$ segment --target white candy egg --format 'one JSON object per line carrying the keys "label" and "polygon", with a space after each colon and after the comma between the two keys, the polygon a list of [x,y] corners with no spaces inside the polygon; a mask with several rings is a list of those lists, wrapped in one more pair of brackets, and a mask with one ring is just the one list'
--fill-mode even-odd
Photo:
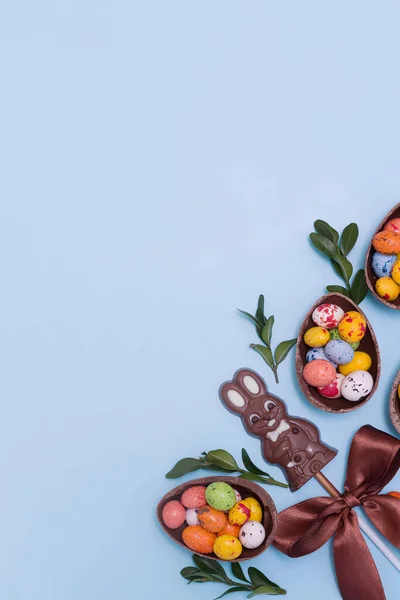
{"label": "white candy egg", "polygon": [[353,401],[358,401],[366,397],[372,390],[374,383],[373,378],[369,372],[364,370],[358,370],[351,373],[345,377],[341,385],[341,394],[346,400]]}
{"label": "white candy egg", "polygon": [[233,488],[236,496],[236,502],[240,502],[242,500],[242,496],[241,495],[237,490]]}
{"label": "white candy egg", "polygon": [[195,525],[199,525],[198,512],[199,509],[187,509],[186,514],[186,521],[189,526]]}
{"label": "white candy egg", "polygon": [[266,536],[265,530],[262,524],[258,522],[254,521],[249,521],[241,527],[239,535],[239,539],[244,548],[250,549],[254,549],[259,547],[263,542]]}

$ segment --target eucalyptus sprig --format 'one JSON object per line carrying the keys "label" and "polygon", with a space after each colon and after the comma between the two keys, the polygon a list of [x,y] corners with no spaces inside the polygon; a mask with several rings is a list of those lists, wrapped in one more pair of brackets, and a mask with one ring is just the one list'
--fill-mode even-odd
{"label": "eucalyptus sprig", "polygon": [[275,319],[273,315],[267,318],[264,314],[264,295],[260,295],[259,297],[257,310],[255,316],[245,311],[238,309],[240,313],[250,319],[255,325],[257,333],[263,344],[250,344],[250,348],[256,351],[264,360],[274,373],[276,383],[279,383],[278,372],[278,365],[285,359],[292,347],[296,344],[297,340],[293,339],[281,342],[276,348],[273,354],[271,344],[272,336],[272,332]]}
{"label": "eucalyptus sprig", "polygon": [[185,458],[178,461],[174,467],[166,474],[166,478],[170,479],[174,479],[195,471],[202,469],[213,471],[220,471],[231,474],[236,473],[241,473],[237,476],[242,479],[287,488],[288,484],[277,481],[266,472],[257,467],[250,458],[246,450],[242,448],[242,459],[245,469],[240,468],[235,459],[230,453],[222,449],[217,449],[207,453],[203,452],[200,458]]}
{"label": "eucalyptus sprig", "polygon": [[192,557],[195,566],[186,567],[180,571],[181,576],[187,580],[189,584],[193,582],[205,583],[209,582],[222,583],[231,587],[214,600],[218,600],[229,594],[236,592],[249,592],[246,598],[252,598],[258,595],[286,595],[286,591],[270,580],[260,571],[253,567],[249,567],[247,577],[239,563],[230,563],[232,575],[240,581],[235,581],[229,577],[222,566],[216,561],[194,554]]}
{"label": "eucalyptus sprig", "polygon": [[336,230],[323,220],[315,220],[314,225],[315,231],[309,235],[311,242],[317,249],[328,257],[335,272],[345,283],[345,287],[336,285],[330,285],[326,287],[327,291],[340,293],[352,299],[356,304],[360,304],[364,299],[368,292],[364,269],[359,269],[352,280],[353,270],[353,266],[347,257],[356,244],[359,234],[359,230],[356,223],[351,223],[345,227],[340,236]]}

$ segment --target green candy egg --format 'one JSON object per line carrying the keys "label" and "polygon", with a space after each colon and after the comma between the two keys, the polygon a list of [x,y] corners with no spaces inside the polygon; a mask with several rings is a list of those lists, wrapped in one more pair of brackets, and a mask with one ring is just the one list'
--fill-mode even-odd
{"label": "green candy egg", "polygon": [[[330,335],[330,339],[333,340],[342,340],[342,337],[341,337],[338,329],[332,329],[329,331]],[[357,350],[360,345],[360,343],[359,341],[351,343],[349,342],[348,342],[354,350]]]}
{"label": "green candy egg", "polygon": [[214,482],[209,485],[206,490],[205,494],[207,503],[213,508],[217,510],[224,511],[230,510],[236,503],[236,495],[234,489],[230,485],[223,482]]}

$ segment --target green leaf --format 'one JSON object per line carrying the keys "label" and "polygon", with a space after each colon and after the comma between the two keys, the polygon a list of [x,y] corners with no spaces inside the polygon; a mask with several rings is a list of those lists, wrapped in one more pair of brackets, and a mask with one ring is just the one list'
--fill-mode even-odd
{"label": "green leaf", "polygon": [[221,449],[217,449],[209,452],[206,456],[206,460],[213,465],[217,466],[227,471],[235,472],[239,470],[238,464],[235,459],[231,454],[226,451]]}
{"label": "green leaf", "polygon": [[343,255],[346,256],[348,255],[355,245],[358,239],[359,231],[357,224],[353,223],[347,225],[343,231],[340,240],[339,247]]}
{"label": "green leaf", "polygon": [[246,480],[259,482],[262,483],[267,484],[268,482],[266,479],[259,475],[257,474],[244,472],[246,473],[239,474],[239,478]]}
{"label": "green leaf", "polygon": [[293,340],[289,340],[281,342],[277,347],[275,351],[275,359],[276,365],[279,365],[286,357],[290,351],[297,342],[297,339],[291,339]]}
{"label": "green leaf", "polygon": [[317,233],[311,233],[309,237],[313,245],[321,252],[327,256],[332,259],[337,255],[337,249],[334,243],[329,239]]}
{"label": "green leaf", "polygon": [[272,333],[274,322],[275,320],[273,315],[271,315],[267,320],[266,324],[263,328],[261,334],[262,339],[267,346],[270,347],[271,343]]}
{"label": "green leaf", "polygon": [[345,288],[341,286],[335,285],[331,285],[326,287],[327,291],[330,292],[335,293],[339,293],[346,296],[346,297],[350,297],[350,295],[349,291]]}
{"label": "green leaf", "polygon": [[264,295],[261,294],[259,297],[257,310],[255,316],[258,324],[261,330],[263,328],[266,322],[264,315]]}
{"label": "green leaf", "polygon": [[266,584],[272,586],[276,588],[279,588],[279,586],[270,580],[266,575],[256,568],[255,567],[251,567],[248,569],[248,573],[253,585],[257,586]]}
{"label": "green leaf", "polygon": [[278,587],[278,588],[267,585],[265,585],[257,588],[251,593],[246,597],[248,598],[252,598],[257,595],[286,595],[286,590],[284,590]]}
{"label": "green leaf", "polygon": [[353,280],[351,287],[351,297],[355,303],[359,305],[363,301],[366,296],[368,292],[368,287],[366,282],[365,273],[364,269],[360,269],[356,274]]}
{"label": "green leaf", "polygon": [[274,364],[273,357],[271,350],[259,344],[251,344],[250,347],[251,348],[261,355],[270,368],[274,368]]}
{"label": "green leaf", "polygon": [[231,563],[231,569],[233,576],[234,576],[238,579],[247,583],[248,581],[246,577],[240,564],[241,563]]}
{"label": "green leaf", "polygon": [[350,280],[353,272],[353,269],[352,265],[347,258],[339,254],[335,257],[335,261],[338,265],[342,274],[342,278],[347,282],[345,283],[349,283]]}
{"label": "green leaf", "polygon": [[196,577],[202,575],[201,571],[195,567],[184,567],[180,572],[181,576],[185,578],[186,579],[191,579],[192,577]]}
{"label": "green leaf", "polygon": [[329,239],[335,244],[337,244],[339,239],[339,233],[326,222],[322,220],[316,220],[314,223],[314,227],[316,232]]}
{"label": "green leaf", "polygon": [[240,309],[237,309],[239,313],[240,313],[250,319],[255,325],[255,326],[259,328],[259,325],[256,318],[254,316],[247,312]]}
{"label": "green leaf", "polygon": [[197,459],[193,458],[183,458],[166,474],[166,478],[171,479],[179,478],[188,473],[201,469],[203,465],[201,461]]}
{"label": "green leaf", "polygon": [[218,600],[229,594],[236,592],[241,592],[246,591],[246,588],[240,587],[232,587],[225,591],[222,595],[218,596],[215,600]]}
{"label": "green leaf", "polygon": [[263,471],[256,466],[252,461],[249,456],[246,450],[243,447],[242,452],[242,460],[245,467],[248,471],[254,474],[260,475],[264,475],[268,477],[271,477],[268,473]]}
{"label": "green leaf", "polygon": [[332,259],[331,258],[330,262],[334,270],[339,277],[343,279],[343,275],[340,266]]}
{"label": "green leaf", "polygon": [[202,572],[216,576],[223,582],[227,582],[227,576],[222,566],[216,561],[194,554],[193,557],[193,561],[196,565]]}

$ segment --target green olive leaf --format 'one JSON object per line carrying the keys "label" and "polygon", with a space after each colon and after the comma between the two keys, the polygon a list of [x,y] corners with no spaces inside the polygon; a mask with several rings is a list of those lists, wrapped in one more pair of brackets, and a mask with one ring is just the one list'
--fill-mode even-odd
{"label": "green olive leaf", "polygon": [[345,296],[350,298],[350,294],[348,290],[345,288],[341,286],[335,285],[331,285],[326,287],[327,291],[333,293],[339,293]]}
{"label": "green olive leaf", "polygon": [[260,475],[248,472],[244,472],[246,473],[240,473],[239,478],[246,480],[267,484],[269,483],[266,479],[265,477],[260,476]]}
{"label": "green olive leaf", "polygon": [[231,454],[226,451],[222,449],[218,449],[209,452],[206,456],[206,460],[214,466],[216,466],[228,471],[234,472],[239,471],[239,467],[235,459]]}
{"label": "green olive leaf", "polygon": [[175,466],[166,474],[166,478],[170,479],[174,479],[203,468],[203,463],[201,460],[193,458],[184,458],[177,462]]}
{"label": "green olive leaf", "polygon": [[342,279],[343,279],[343,274],[339,265],[332,259],[331,258],[330,262],[336,274]]}
{"label": "green olive leaf", "polygon": [[181,576],[187,579],[198,576],[201,576],[201,572],[198,568],[194,567],[184,567],[180,572]]}
{"label": "green olive leaf", "polygon": [[259,344],[251,344],[250,347],[251,348],[257,352],[263,358],[270,368],[274,369],[274,364],[272,352],[270,349],[263,346]]}
{"label": "green olive leaf", "polygon": [[358,305],[364,300],[368,292],[368,287],[366,282],[365,273],[364,269],[360,269],[356,274],[353,280],[351,287],[351,297],[354,302]]}
{"label": "green olive leaf", "polygon": [[215,600],[218,600],[229,594],[236,592],[242,592],[247,590],[250,588],[236,587],[232,587],[225,591],[222,595],[218,596]]}
{"label": "green olive leaf", "polygon": [[356,223],[352,223],[347,225],[343,231],[339,243],[339,247],[343,255],[347,256],[356,244],[359,234],[359,230]]}
{"label": "green olive leaf", "polygon": [[261,335],[262,339],[267,346],[270,347],[271,343],[272,333],[274,322],[275,320],[273,315],[271,315],[267,320],[267,321],[261,332]]}
{"label": "green olive leaf", "polygon": [[334,260],[338,265],[342,274],[343,279],[347,282],[348,284],[350,280],[353,272],[353,268],[352,265],[348,259],[340,254],[337,254]]}
{"label": "green olive leaf", "polygon": [[328,238],[324,237],[324,236],[317,233],[311,233],[309,237],[313,245],[321,252],[331,259],[335,258],[337,251],[336,245]]}
{"label": "green olive leaf", "polygon": [[257,588],[251,593],[246,597],[248,598],[252,598],[256,596],[257,595],[286,595],[287,591],[280,588],[273,587],[269,585],[264,585]]}
{"label": "green olive leaf", "polygon": [[255,325],[258,328],[260,328],[257,320],[254,316],[247,312],[240,309],[237,309],[239,313],[240,313],[251,320]]}
{"label": "green olive leaf", "polygon": [[289,340],[281,342],[276,348],[274,358],[275,356],[275,361],[276,365],[279,365],[286,357],[290,351],[297,342],[297,339],[291,339],[293,340]]}
{"label": "green olive leaf", "polygon": [[314,227],[316,232],[329,239],[336,245],[339,239],[339,233],[326,222],[322,220],[316,220],[314,223]]}
{"label": "green olive leaf", "polygon": [[240,564],[241,563],[231,563],[231,569],[233,576],[234,576],[238,579],[247,583],[248,581]]}
{"label": "green olive leaf", "polygon": [[260,294],[258,302],[258,305],[255,317],[260,328],[262,330],[265,324],[266,324],[266,320],[264,314],[264,295]]}
{"label": "green olive leaf", "polygon": [[263,471],[256,466],[252,461],[246,450],[243,447],[242,452],[242,460],[245,467],[248,471],[254,474],[260,475],[264,475],[268,477],[271,477],[268,473]]}

